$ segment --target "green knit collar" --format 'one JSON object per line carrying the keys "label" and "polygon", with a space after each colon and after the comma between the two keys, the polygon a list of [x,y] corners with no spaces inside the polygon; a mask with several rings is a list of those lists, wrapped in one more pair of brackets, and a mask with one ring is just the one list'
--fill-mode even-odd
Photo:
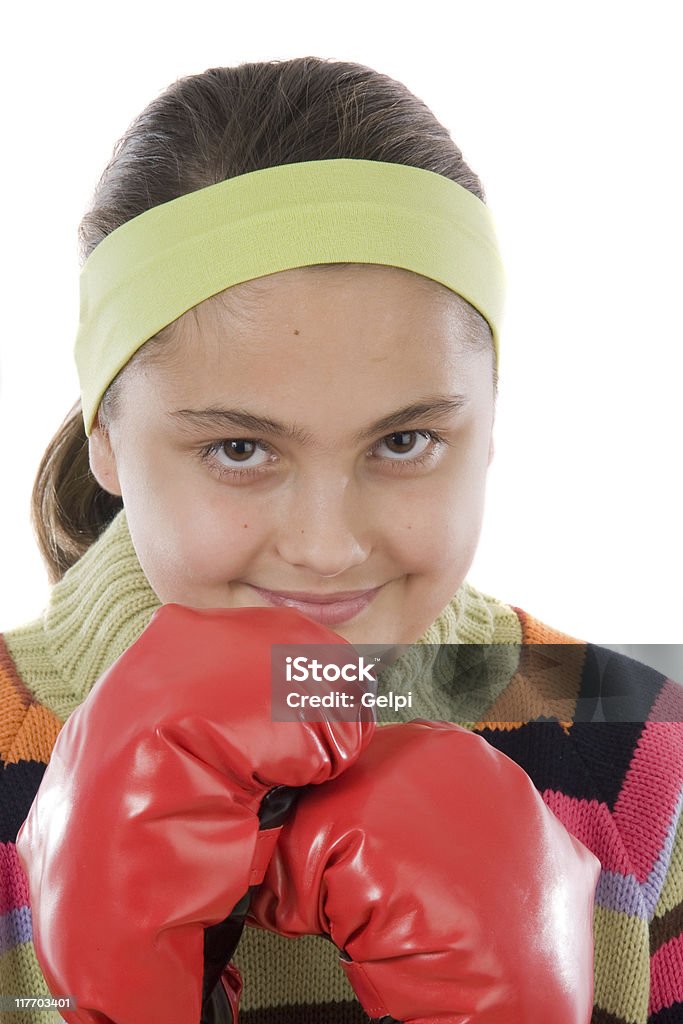
{"label": "green knit collar", "polygon": [[[35,697],[64,719],[82,702],[97,679],[140,635],[161,603],[145,576],[132,542],[123,508],[95,542],[52,588],[47,608],[39,619],[5,633],[4,639],[22,678]],[[509,606],[476,590],[466,581],[416,644],[422,645],[491,643],[518,644],[522,633],[517,616]],[[448,710],[440,699],[436,704],[433,693],[425,691],[406,717],[446,717],[438,713]]]}

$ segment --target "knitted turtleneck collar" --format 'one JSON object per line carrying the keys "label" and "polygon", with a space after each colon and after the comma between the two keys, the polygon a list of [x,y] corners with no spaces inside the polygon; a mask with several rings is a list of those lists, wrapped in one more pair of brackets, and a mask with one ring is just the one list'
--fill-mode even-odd
{"label": "knitted turtleneck collar", "polygon": [[[22,678],[34,697],[64,720],[82,702],[99,676],[138,638],[161,603],[142,570],[129,533],[125,510],[121,510],[91,547],[51,590],[48,606],[40,618],[5,633],[4,640]],[[517,645],[521,642],[521,627],[516,613],[507,605],[476,590],[466,580],[416,645],[463,644],[494,644]],[[412,710],[400,717],[445,718],[452,713],[453,696],[414,674],[414,662],[401,660],[405,675],[402,687],[392,669],[392,688],[413,688]]]}

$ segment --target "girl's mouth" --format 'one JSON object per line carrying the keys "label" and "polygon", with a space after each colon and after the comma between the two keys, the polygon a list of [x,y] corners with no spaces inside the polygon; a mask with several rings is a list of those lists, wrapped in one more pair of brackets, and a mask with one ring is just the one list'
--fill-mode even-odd
{"label": "girl's mouth", "polygon": [[316,594],[308,592],[296,592],[272,591],[251,585],[260,595],[272,605],[292,607],[300,611],[310,618],[323,624],[332,625],[348,621],[354,617],[370,604],[381,588],[381,586],[366,590],[342,592],[331,594]]}

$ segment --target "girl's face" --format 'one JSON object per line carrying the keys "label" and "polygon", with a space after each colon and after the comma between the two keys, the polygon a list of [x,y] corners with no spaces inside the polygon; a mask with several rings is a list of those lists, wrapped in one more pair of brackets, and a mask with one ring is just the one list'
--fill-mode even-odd
{"label": "girl's face", "polygon": [[159,600],[199,607],[238,607],[291,603],[353,643],[413,643],[445,607],[465,577],[473,559],[481,527],[487,469],[491,457],[494,404],[491,346],[464,343],[470,328],[463,301],[438,284],[394,267],[355,266],[293,269],[232,288],[185,313],[159,361],[130,367],[109,437],[97,427],[90,438],[91,467],[102,487],[123,497],[131,535],[141,565]]}

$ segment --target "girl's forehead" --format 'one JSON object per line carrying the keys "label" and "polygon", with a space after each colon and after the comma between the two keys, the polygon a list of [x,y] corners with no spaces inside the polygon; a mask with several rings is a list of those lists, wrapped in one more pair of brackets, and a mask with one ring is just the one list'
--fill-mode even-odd
{"label": "girl's forehead", "polygon": [[355,303],[360,296],[366,303],[380,308],[398,303],[402,306],[418,305],[423,308],[463,310],[469,305],[463,298],[437,282],[410,271],[395,267],[375,264],[343,264],[335,263],[290,269],[237,284],[205,300],[195,307],[199,317],[216,315],[224,311],[228,313],[254,315],[270,306],[300,302],[302,298],[312,299],[322,291],[328,296],[333,294],[341,302]]}
{"label": "girl's forehead", "polygon": [[[142,362],[154,364],[172,391],[205,390],[218,381],[232,381],[235,388],[264,389],[286,384],[291,388],[331,387],[333,381],[347,387],[362,386],[366,392],[369,376],[389,388],[403,385],[406,378],[439,381],[471,374],[475,353],[492,352],[490,330],[484,320],[463,298],[437,283],[400,268],[355,264],[293,269],[233,286],[190,309],[153,339],[148,361],[143,354]],[[491,367],[483,360],[485,377],[490,377]],[[152,386],[155,372],[147,379]]]}
{"label": "girl's forehead", "polygon": [[[439,421],[454,404],[489,419],[492,396],[492,337],[476,346],[464,342],[467,325],[458,295],[444,304],[438,290],[426,288],[416,275],[373,268],[369,272],[283,272],[240,289],[249,299],[239,310],[222,302],[225,292],[188,312],[174,327],[175,336],[169,348],[161,344],[159,365],[139,375],[127,395],[127,408],[160,430],[165,426],[186,434],[227,431],[259,435],[266,421],[278,424],[283,433],[309,432],[326,449],[335,450],[335,445],[350,445],[358,432],[395,411],[414,408],[415,416],[441,398]],[[387,287],[377,288],[382,278]]]}

